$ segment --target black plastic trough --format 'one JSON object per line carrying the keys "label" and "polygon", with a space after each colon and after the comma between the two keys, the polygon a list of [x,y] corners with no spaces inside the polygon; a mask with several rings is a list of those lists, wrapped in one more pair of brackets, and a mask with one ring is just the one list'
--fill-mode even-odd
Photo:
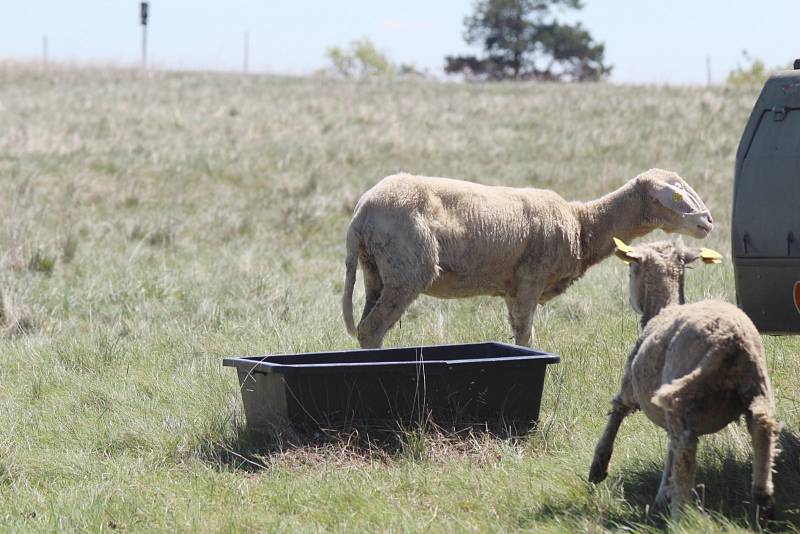
{"label": "black plastic trough", "polygon": [[538,419],[546,366],[561,361],[557,355],[503,343],[478,343],[474,344],[449,345],[225,358],[222,365],[237,368],[248,427],[254,429],[275,428],[288,424],[295,428],[306,430],[373,426],[377,429],[397,429],[399,425],[417,424],[431,421],[444,428],[459,429],[476,425],[496,429],[525,430]]}

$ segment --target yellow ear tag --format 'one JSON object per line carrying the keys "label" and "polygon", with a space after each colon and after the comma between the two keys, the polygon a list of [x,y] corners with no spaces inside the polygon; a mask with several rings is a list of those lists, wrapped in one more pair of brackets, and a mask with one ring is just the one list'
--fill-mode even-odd
{"label": "yellow ear tag", "polygon": [[633,252],[634,248],[629,245],[625,244],[623,241],[616,237],[612,237],[613,240],[617,249],[623,252]]}
{"label": "yellow ear tag", "polygon": [[672,198],[674,203],[678,204],[679,203],[684,200],[682,199],[684,198],[682,194],[678,192],[675,192]]}
{"label": "yellow ear tag", "polygon": [[616,247],[615,255],[628,265],[632,261],[626,256],[634,251],[633,247],[624,243],[623,241],[616,237],[612,237]]}
{"label": "yellow ear tag", "polygon": [[718,264],[722,262],[723,256],[719,253],[713,250],[705,248],[702,248],[700,252],[700,257],[703,262],[709,264]]}

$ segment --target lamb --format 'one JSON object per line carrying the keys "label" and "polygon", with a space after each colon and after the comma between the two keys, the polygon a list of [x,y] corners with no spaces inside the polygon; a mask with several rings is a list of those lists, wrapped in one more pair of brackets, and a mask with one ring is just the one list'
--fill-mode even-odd
{"label": "lamb", "polygon": [[[610,256],[614,249],[610,238],[616,234],[628,240],[658,229],[703,238],[713,229],[713,220],[703,201],[683,179],[673,172],[653,168],[632,179],[617,190],[591,202],[568,202],[551,190],[527,188],[492,187],[464,181],[400,174],[386,177],[360,197],[347,233],[346,273],[342,308],[347,331],[365,348],[380,347],[386,333],[421,292],[439,298],[459,298],[482,295],[503,296],[517,345],[530,345],[533,337],[532,322],[535,308],[562,293],[591,266]],[[361,263],[365,288],[365,305],[358,327],[354,325],[352,299],[357,263]]]}
{"label": "lamb", "polygon": [[620,390],[613,399],[608,422],[596,449],[589,476],[590,482],[597,483],[606,478],[615,438],[622,419],[640,408],[652,422],[666,430],[669,436],[669,447],[656,503],[663,504],[671,498],[671,516],[675,522],[679,519],[681,508],[691,500],[694,485],[698,436],[717,432],[744,413],[751,436],[754,450],[752,489],[760,520],[771,518],[773,509],[772,468],[780,426],[775,419],[775,406],[761,339],[751,320],[740,310],[727,302],[710,300],[684,305],[684,267],[699,258],[708,263],[719,263],[721,256],[713,251],[687,249],[680,243],[661,242],[632,248],[618,241],[617,255],[630,264],[630,304],[641,316],[642,332],[627,360]]}

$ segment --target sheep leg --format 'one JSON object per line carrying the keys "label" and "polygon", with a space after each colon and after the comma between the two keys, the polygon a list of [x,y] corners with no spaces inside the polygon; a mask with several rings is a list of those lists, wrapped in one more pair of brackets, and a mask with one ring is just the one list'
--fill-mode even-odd
{"label": "sheep leg", "polygon": [[361,348],[380,348],[384,337],[390,328],[398,321],[402,314],[417,297],[420,292],[404,288],[400,288],[385,286],[380,296],[369,313],[359,324],[357,330],[357,337]]}
{"label": "sheep leg", "polygon": [[377,268],[374,262],[366,261],[362,261],[361,264],[364,278],[365,298],[365,303],[361,318],[361,322],[367,317],[380,297],[383,287],[383,283]]}
{"label": "sheep leg", "polygon": [[673,467],[674,457],[672,447],[668,445],[664,468],[658,491],[655,500],[656,505],[661,506],[666,506],[670,498],[669,489],[669,484]]}
{"label": "sheep leg", "polygon": [[539,297],[541,293],[541,287],[537,286],[532,286],[518,290],[516,295],[505,298],[506,303],[508,310],[509,321],[515,336],[515,344],[523,346],[531,346],[534,339],[534,335],[532,323]]}
{"label": "sheep leg", "polygon": [[772,479],[772,470],[780,426],[775,419],[771,403],[763,396],[753,401],[748,417],[748,425],[753,445],[754,452],[752,480],[752,492],[754,501],[758,508],[758,518],[761,522],[774,518],[774,489]]}
{"label": "sheep leg", "polygon": [[[365,307],[371,308],[363,316],[357,327],[357,338],[362,348],[379,348],[387,331],[399,320],[403,313],[422,291],[429,286],[436,276],[437,270],[437,253],[435,237],[422,225],[383,227],[371,235],[371,243],[370,266],[365,271],[365,284],[367,284],[367,303]],[[373,304],[368,304],[379,294]]]}
{"label": "sheep leg", "polygon": [[680,519],[681,511],[685,505],[692,502],[695,482],[696,466],[696,456],[698,440],[696,433],[690,430],[682,430],[674,431],[670,430],[670,446],[673,456],[673,463],[670,482],[671,502],[671,515],[673,522],[677,523]]}
{"label": "sheep leg", "polygon": [[600,482],[606,478],[608,474],[608,468],[613,451],[614,442],[620,426],[624,418],[635,410],[622,401],[622,393],[619,393],[612,401],[612,408],[609,414],[609,419],[601,437],[596,447],[593,461],[590,468],[589,481],[596,484]]}

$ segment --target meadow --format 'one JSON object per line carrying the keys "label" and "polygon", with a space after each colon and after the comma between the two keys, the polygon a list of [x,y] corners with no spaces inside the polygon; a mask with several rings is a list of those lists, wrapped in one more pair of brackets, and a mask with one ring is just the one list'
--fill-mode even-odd
{"label": "meadow", "polygon": [[[360,437],[299,444],[274,437],[263,443],[247,433],[235,371],[221,366],[223,356],[356,348],[340,319],[345,231],[358,196],[384,176],[402,171],[496,184],[552,188],[568,199],[593,199],[652,166],[678,171],[706,201],[718,225],[702,244],[728,254],[734,153],[759,88],[510,84],[474,85],[405,80],[336,81],[323,79],[68,68],[7,64],[0,66],[0,531],[304,531],[533,531],[537,532],[660,531],[667,525],[652,508],[666,446],[666,435],[638,413],[623,423],[609,479],[595,488],[587,482],[589,464],[627,355],[638,332],[638,320],[627,304],[627,267],[612,257],[593,269],[565,294],[536,312],[537,347],[561,355],[562,362],[547,371],[540,428],[519,439],[407,432],[393,450],[361,445]],[[705,512],[690,513],[680,530],[722,532],[756,529],[749,503],[751,445],[743,423],[701,441],[697,483]],[[388,346],[512,339],[502,299],[437,300],[422,296],[384,340]],[[771,530],[800,530],[800,465],[792,431],[800,427],[800,338],[765,337],[779,415],[787,430],[775,480],[778,516]],[[735,300],[732,264],[697,267],[687,274],[687,297]],[[359,274],[355,309],[360,313],[362,294]]]}

